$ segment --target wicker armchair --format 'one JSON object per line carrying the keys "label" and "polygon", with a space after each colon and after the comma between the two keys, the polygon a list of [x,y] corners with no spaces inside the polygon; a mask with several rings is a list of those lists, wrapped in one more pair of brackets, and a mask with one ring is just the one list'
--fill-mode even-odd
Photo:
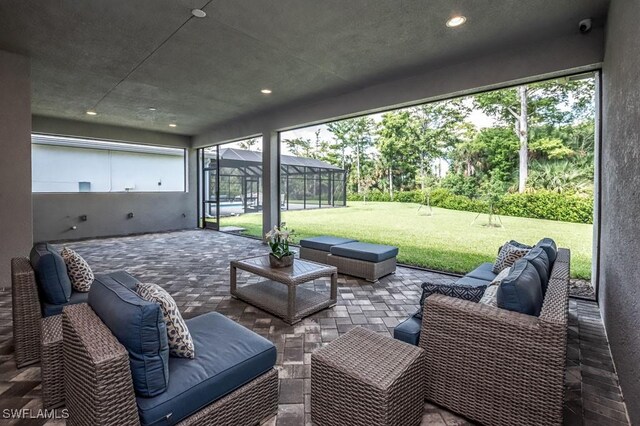
{"label": "wicker armchair", "polygon": [[517,424],[538,425],[561,424],[566,353],[570,254],[567,249],[560,249],[554,265],[540,316],[535,317],[440,295],[432,295],[426,299],[419,345],[426,351],[426,399],[481,423],[489,425],[513,425]]}
{"label": "wicker armchair", "polygon": [[42,333],[42,317],[41,308],[34,271],[28,259],[20,257],[11,259],[12,295],[13,333],[14,341],[16,366],[20,368],[40,361]]}
{"label": "wicker armchair", "polygon": [[[136,425],[140,424],[132,380],[128,353],[88,304],[83,303],[65,307],[63,313],[63,344],[64,348],[66,403],[69,413],[68,425]],[[266,373],[200,410],[200,411],[181,421],[178,425],[214,425],[227,426],[256,424],[272,415],[276,415],[278,404],[278,375],[275,368]]]}

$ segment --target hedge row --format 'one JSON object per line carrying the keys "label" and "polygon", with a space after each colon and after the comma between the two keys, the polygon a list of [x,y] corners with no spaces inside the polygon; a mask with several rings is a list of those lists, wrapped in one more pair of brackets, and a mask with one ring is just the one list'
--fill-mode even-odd
{"label": "hedge row", "polygon": [[[506,194],[495,206],[495,212],[500,215],[545,219],[560,221],[591,224],[593,219],[593,198],[572,194],[565,194],[542,190],[529,193]],[[431,191],[430,202],[431,206],[455,210],[487,213],[490,207],[486,201],[455,194],[445,188],[439,188]],[[422,191],[406,191],[395,193],[392,201],[389,194],[377,192],[370,194],[366,197],[366,201],[387,202],[391,201],[413,203],[424,203],[425,197]],[[363,194],[349,194],[348,201],[364,201]]]}

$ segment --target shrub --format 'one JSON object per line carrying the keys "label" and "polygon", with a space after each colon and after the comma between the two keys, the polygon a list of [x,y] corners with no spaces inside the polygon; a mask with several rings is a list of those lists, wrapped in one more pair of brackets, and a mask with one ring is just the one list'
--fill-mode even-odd
{"label": "shrub", "polygon": [[476,212],[488,212],[489,208],[487,203],[483,201],[469,198],[463,195],[457,195],[444,188],[433,189],[430,198],[430,206],[439,207],[449,209]]}

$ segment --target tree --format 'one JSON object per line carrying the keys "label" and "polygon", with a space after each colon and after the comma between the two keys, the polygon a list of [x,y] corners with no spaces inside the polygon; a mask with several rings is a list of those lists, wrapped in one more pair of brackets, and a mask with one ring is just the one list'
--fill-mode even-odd
{"label": "tree", "polygon": [[530,84],[517,87],[493,91],[474,96],[474,105],[503,124],[511,124],[515,133],[519,139],[519,179],[518,188],[519,192],[524,192],[528,175],[529,129],[532,124],[548,123],[553,124],[569,123],[585,116],[592,112],[593,80],[578,80],[563,79]]}
{"label": "tree", "polygon": [[342,151],[342,167],[346,169],[348,161],[355,163],[355,182],[356,192],[360,192],[361,188],[361,173],[363,164],[367,155],[367,150],[373,143],[372,133],[375,126],[373,120],[369,117],[360,117],[356,118],[343,120],[327,124],[327,129],[333,134],[337,143],[336,147]]}
{"label": "tree", "polygon": [[250,150],[252,150],[254,146],[256,146],[256,150],[260,151],[260,147],[255,145],[258,145],[258,139],[256,138],[251,138],[239,142],[238,145],[241,149]]}
{"label": "tree", "polygon": [[296,156],[308,158],[312,158],[311,147],[311,140],[303,138],[298,137],[293,139],[284,139],[282,142],[294,156]]}

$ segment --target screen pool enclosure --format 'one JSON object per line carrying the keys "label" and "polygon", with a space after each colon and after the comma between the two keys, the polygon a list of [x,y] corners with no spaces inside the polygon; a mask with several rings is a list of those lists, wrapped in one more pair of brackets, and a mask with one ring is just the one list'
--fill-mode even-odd
{"label": "screen pool enclosure", "polygon": [[[217,148],[213,147],[206,150],[202,158],[204,211],[209,218],[262,211],[262,152],[233,148]],[[346,206],[345,178],[347,173],[341,168],[317,159],[285,155],[280,156],[280,204],[282,210],[294,210]]]}

